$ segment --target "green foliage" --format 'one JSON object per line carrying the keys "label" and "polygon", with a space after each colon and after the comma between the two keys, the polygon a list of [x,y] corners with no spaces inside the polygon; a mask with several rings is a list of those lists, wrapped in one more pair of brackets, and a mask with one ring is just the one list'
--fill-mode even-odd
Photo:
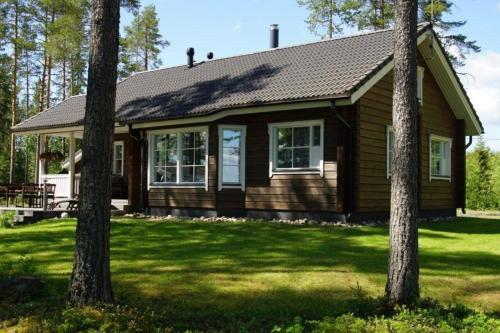
{"label": "green foliage", "polygon": [[1,214],[0,215],[0,227],[11,228],[14,226],[15,222],[15,212],[11,211],[6,211]]}
{"label": "green foliage", "polygon": [[160,67],[161,63],[159,56],[161,49],[169,45],[169,42],[163,39],[159,31],[159,20],[154,5],[149,5],[137,14],[131,24],[124,28],[124,36],[120,41],[120,57],[119,76],[123,78],[128,76],[134,72]]}
{"label": "green foliage", "polygon": [[[477,312],[462,306],[452,306],[445,308],[435,303],[432,308],[420,307],[412,309],[404,308],[396,308],[394,315],[388,316],[380,316],[360,317],[350,313],[336,317],[310,321],[297,319],[289,325],[275,326],[272,331],[274,333],[304,333],[309,332],[313,333],[334,332],[344,333],[357,332],[376,333],[388,332],[395,333],[399,332],[403,333],[410,332],[441,332],[445,333],[452,332],[482,332],[487,333],[492,332],[496,332],[500,330],[500,319],[487,315],[482,312]],[[466,313],[464,316],[464,309]]]}
{"label": "green foliage", "polygon": [[41,273],[37,265],[32,257],[22,255],[24,256],[19,256],[16,260],[8,261],[0,261],[0,281],[11,278],[15,276],[39,276]]}
{"label": "green foliage", "polygon": [[325,38],[332,38],[334,34],[341,33],[345,24],[352,20],[356,10],[359,8],[359,0],[297,0],[297,2],[300,6],[304,6],[308,10],[309,15],[305,22],[307,23],[310,31],[316,35]]}
{"label": "green foliage", "polygon": [[466,167],[467,173],[466,180],[467,202],[467,208],[478,210],[500,210],[500,153],[494,153],[487,147],[483,138],[481,137],[473,152],[467,153]]}

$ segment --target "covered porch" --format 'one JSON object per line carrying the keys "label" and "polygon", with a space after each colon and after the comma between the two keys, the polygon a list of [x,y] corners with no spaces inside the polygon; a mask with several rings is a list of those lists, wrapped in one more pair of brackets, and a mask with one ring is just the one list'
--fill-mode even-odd
{"label": "covered porch", "polygon": [[[54,129],[45,129],[17,132],[15,136],[30,135],[37,136],[36,172],[33,178],[21,183],[0,184],[0,211],[14,211],[19,215],[33,215],[37,215],[41,212],[58,211],[60,216],[60,211],[76,211],[78,207],[78,202],[80,179],[80,162],[82,155],[80,148],[83,135],[83,126]],[[118,165],[113,165],[113,191],[112,210],[126,210],[129,204],[126,176],[123,172],[124,156],[124,146],[122,142],[119,147],[115,147],[113,163]],[[54,149],[48,141],[62,139],[58,149]],[[116,170],[121,171],[116,174]]]}

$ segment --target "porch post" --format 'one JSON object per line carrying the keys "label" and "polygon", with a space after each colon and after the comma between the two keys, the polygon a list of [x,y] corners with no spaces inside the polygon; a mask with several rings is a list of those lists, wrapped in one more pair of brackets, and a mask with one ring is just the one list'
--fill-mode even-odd
{"label": "porch post", "polygon": [[75,181],[75,141],[74,132],[70,132],[69,143],[69,168],[68,172],[69,178],[69,194],[70,198],[73,198],[75,193],[74,189]]}
{"label": "porch post", "polygon": [[[43,183],[43,177],[45,172],[44,168],[45,164],[45,161],[41,159],[37,156],[38,168],[38,183]],[[39,147],[38,151],[39,155],[46,152],[45,151],[46,147],[45,143],[46,137],[44,134],[40,134],[39,137],[39,144],[38,142]]]}

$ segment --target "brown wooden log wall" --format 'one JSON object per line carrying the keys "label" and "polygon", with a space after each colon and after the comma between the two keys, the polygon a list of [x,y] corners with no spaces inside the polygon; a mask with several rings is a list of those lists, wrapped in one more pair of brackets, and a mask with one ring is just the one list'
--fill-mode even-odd
{"label": "brown wooden log wall", "polygon": [[[457,165],[466,163],[458,151],[463,148],[464,138],[456,119],[430,71],[421,58],[418,64],[425,68],[424,77],[424,91],[423,104],[420,108],[419,127],[420,144],[419,148],[420,162],[419,180],[420,188],[420,208],[425,210],[431,209],[457,208],[457,193],[464,182],[464,172],[457,172]],[[357,175],[356,186],[356,204],[355,211],[360,212],[377,212],[388,211],[390,206],[390,181],[386,174],[386,126],[392,124],[392,93],[393,87],[392,72],[390,72],[360,99],[358,105],[358,116],[359,126],[357,132],[358,141],[357,145],[356,162]],[[453,138],[452,153],[452,175],[451,182],[447,180],[429,180],[429,134]]]}

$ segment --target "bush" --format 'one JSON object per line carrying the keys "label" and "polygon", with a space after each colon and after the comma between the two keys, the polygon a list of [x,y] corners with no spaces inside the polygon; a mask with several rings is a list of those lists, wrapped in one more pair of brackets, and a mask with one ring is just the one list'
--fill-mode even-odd
{"label": "bush", "polygon": [[15,217],[15,213],[12,211],[5,211],[7,212],[3,212],[0,216],[0,227],[9,228],[13,228],[16,221]]}
{"label": "bush", "polygon": [[420,308],[409,309],[404,307],[395,309],[394,315],[389,317],[381,316],[373,316],[365,318],[359,317],[352,314],[346,314],[333,318],[327,318],[317,321],[304,321],[296,318],[292,324],[281,326],[275,326],[272,331],[274,333],[304,333],[309,332],[314,333],[333,332],[343,333],[360,332],[372,333],[392,332],[390,333],[405,332],[468,332],[483,333],[500,332],[500,319],[488,316],[481,312],[476,312],[460,305],[447,308],[440,307],[435,303],[436,305],[430,308]]}
{"label": "bush", "polygon": [[35,262],[32,257],[26,256],[21,256],[15,261],[6,261],[0,262],[0,281],[1,281],[17,276],[39,276],[40,272]]}

